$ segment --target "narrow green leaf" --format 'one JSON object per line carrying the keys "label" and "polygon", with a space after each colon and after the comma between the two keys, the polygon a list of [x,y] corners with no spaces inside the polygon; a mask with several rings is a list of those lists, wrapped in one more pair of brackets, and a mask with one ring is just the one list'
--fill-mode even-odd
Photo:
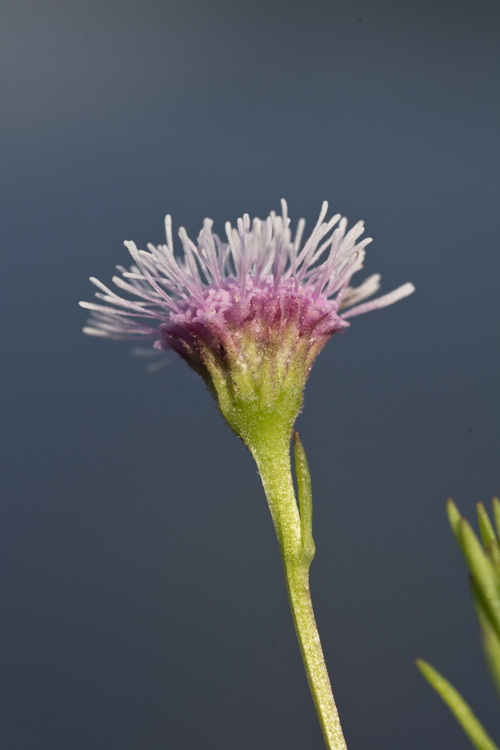
{"label": "narrow green leaf", "polygon": [[466,520],[462,519],[459,524],[459,541],[468,565],[474,579],[481,602],[495,630],[500,638],[500,591],[496,574],[492,564],[485,553],[476,535]]}
{"label": "narrow green leaf", "polygon": [[492,501],[493,513],[494,518],[497,532],[497,535],[500,539],[500,500],[498,497],[494,497]]}
{"label": "narrow green leaf", "polygon": [[500,547],[498,542],[492,542],[487,550],[487,555],[491,563],[497,578],[497,584],[500,588]]}
{"label": "narrow green leaf", "polygon": [[446,506],[448,517],[449,522],[453,532],[456,538],[458,539],[458,528],[461,517],[460,513],[454,501],[451,498],[447,500]]}
{"label": "narrow green leaf", "polygon": [[312,491],[310,474],[307,460],[304,448],[298,431],[294,431],[292,435],[294,443],[295,468],[296,472],[299,503],[301,523],[301,529],[302,545],[307,564],[310,565],[315,553],[315,546],[312,534]]}
{"label": "narrow green leaf", "polygon": [[500,641],[494,629],[490,627],[483,630],[482,637],[482,642],[484,654],[494,683],[498,693],[500,694]]}
{"label": "narrow green leaf", "polygon": [[484,506],[481,502],[478,502],[476,506],[479,524],[483,545],[485,549],[488,549],[490,545],[497,543],[497,540],[494,529],[492,525],[487,512]]}
{"label": "narrow green leaf", "polygon": [[456,690],[441,674],[425,661],[419,659],[415,662],[420,671],[430,684],[436,691],[452,712],[459,723],[477,750],[498,750],[497,746],[486,732],[468,705]]}
{"label": "narrow green leaf", "polygon": [[487,512],[482,503],[477,503],[477,511],[479,523],[483,544],[488,556],[497,576],[499,587],[500,585],[500,546]]}
{"label": "narrow green leaf", "polygon": [[496,688],[500,695],[500,640],[493,626],[489,617],[484,608],[474,579],[471,579],[471,586],[474,604],[480,625],[483,650],[492,678]]}
{"label": "narrow green leaf", "polygon": [[481,629],[484,630],[487,628],[494,628],[489,613],[484,604],[484,599],[481,592],[478,588],[478,586],[474,578],[471,575],[470,579],[471,591],[472,592],[474,605]]}

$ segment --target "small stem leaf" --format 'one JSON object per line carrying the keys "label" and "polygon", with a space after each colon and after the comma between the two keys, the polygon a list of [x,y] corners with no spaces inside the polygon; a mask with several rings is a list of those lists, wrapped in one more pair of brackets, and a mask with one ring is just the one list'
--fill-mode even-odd
{"label": "small stem leaf", "polygon": [[493,511],[493,516],[494,516],[497,533],[497,535],[500,539],[500,500],[498,497],[494,497],[492,501]]}
{"label": "small stem leaf", "polygon": [[315,550],[315,546],[312,534],[312,491],[310,474],[304,448],[298,431],[294,431],[292,436],[294,444],[295,468],[296,472],[299,504],[301,521],[301,529],[302,545],[306,560],[306,564],[309,566],[314,556]]}
{"label": "small stem leaf", "polygon": [[459,523],[461,519],[460,513],[454,501],[451,498],[447,500],[446,506],[448,518],[451,527],[454,535],[457,540],[459,536]]}
{"label": "small stem leaf", "polygon": [[486,732],[468,705],[456,690],[441,674],[425,661],[418,659],[416,662],[418,668],[422,674],[436,691],[452,712],[475,747],[479,750],[498,750],[497,746]]}
{"label": "small stem leaf", "polygon": [[493,544],[497,543],[496,535],[486,510],[483,504],[479,502],[476,506],[479,524],[483,545],[487,549]]}
{"label": "small stem leaf", "polygon": [[485,610],[488,615],[495,630],[500,638],[500,590],[494,568],[484,551],[476,535],[466,520],[462,519],[459,524],[459,541],[463,552],[477,588],[478,595]]}

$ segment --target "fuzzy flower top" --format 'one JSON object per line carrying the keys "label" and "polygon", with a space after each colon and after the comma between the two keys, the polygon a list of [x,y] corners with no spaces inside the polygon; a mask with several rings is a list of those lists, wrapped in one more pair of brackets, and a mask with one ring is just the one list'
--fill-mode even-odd
{"label": "fuzzy flower top", "polygon": [[360,305],[380,288],[380,274],[372,275],[357,287],[350,287],[351,276],[362,268],[366,246],[372,241],[369,237],[357,242],[365,229],[360,220],[346,234],[347,220],[338,214],[324,222],[329,204],[325,201],[315,228],[301,249],[305,221],[301,219],[292,238],[286,202],[282,199],[282,216],[272,213],[265,221],[245,215],[234,228],[227,222],[225,243],[212,230],[213,221],[206,218],[196,244],[191,241],[183,227],[178,231],[185,255],[177,259],[174,253],[171,216],[167,215],[165,220],[167,244],[156,247],[149,243],[148,251],[138,250],[134,242],[124,242],[135,263],[129,271],[118,265],[121,276],[113,277],[113,284],[130,297],[120,296],[94,277],[89,280],[100,290],[95,295],[109,305],[81,302],[81,306],[93,312],[84,333],[114,339],[129,339],[161,336],[155,343],[156,348],[177,348],[169,331],[183,325],[216,326],[222,330],[248,317],[255,306],[288,302],[294,298],[299,299],[322,333],[340,330],[348,325],[347,318],[392,304],[414,292],[413,284],[407,283],[390,293]]}
{"label": "fuzzy flower top", "polygon": [[244,215],[234,228],[226,222],[224,240],[212,232],[212,220],[206,218],[196,244],[189,238],[184,228],[179,230],[183,253],[179,258],[174,253],[171,217],[166,216],[166,244],[140,251],[133,242],[125,242],[134,262],[129,270],[118,265],[119,274],[112,279],[120,294],[93,277],[100,303],[80,302],[81,306],[91,310],[91,316],[84,330],[87,334],[114,339],[133,339],[154,338],[154,348],[175,350],[204,378],[224,413],[222,401],[227,398],[234,403],[244,393],[260,403],[264,400],[273,413],[276,408],[276,397],[294,382],[301,394],[312,362],[331,335],[347,327],[349,317],[389,305],[411,294],[415,289],[410,282],[385,295],[366,302],[380,287],[380,275],[372,275],[357,287],[351,286],[351,277],[362,268],[368,238],[360,240],[365,225],[359,221],[347,232],[347,220],[338,214],[327,220],[328,203],[324,202],[316,225],[306,241],[302,242],[305,223],[301,218],[293,236],[284,199],[281,216],[272,212],[265,221]]}

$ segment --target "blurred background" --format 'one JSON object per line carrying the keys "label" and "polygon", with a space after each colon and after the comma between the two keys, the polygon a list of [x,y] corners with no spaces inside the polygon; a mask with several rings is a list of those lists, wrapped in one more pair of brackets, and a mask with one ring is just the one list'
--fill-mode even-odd
{"label": "blurred background", "polygon": [[468,750],[469,742],[415,668],[413,658],[425,657],[455,683],[499,742],[498,702],[483,662],[464,566],[445,519],[445,498],[451,495],[469,518],[500,489],[499,453],[498,174],[500,5],[495,0],[449,1],[161,0],[1,0],[0,17],[2,308],[3,486],[0,510],[0,745],[7,750],[154,750],[158,749],[267,750],[324,747],[292,627],[277,545],[260,482],[249,454],[224,425],[201,381],[179,360],[152,376],[126,345],[83,337],[84,312],[76,303],[94,295],[88,276],[109,280],[116,265],[130,262],[122,240],[161,243],[166,211],[195,238],[206,215],[219,230],[245,212],[264,217],[286,196],[293,222],[303,215],[310,229],[324,200],[354,221],[363,218],[374,242],[367,251],[366,274],[381,272],[384,292],[412,280],[418,292],[396,306],[354,319],[346,335],[334,337],[313,367],[299,424],[314,480],[316,554],[310,581],[322,640],[349,749]]}

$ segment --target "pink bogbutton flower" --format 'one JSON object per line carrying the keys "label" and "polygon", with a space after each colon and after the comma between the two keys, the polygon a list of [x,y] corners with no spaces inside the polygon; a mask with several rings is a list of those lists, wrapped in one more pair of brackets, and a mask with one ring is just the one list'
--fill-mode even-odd
{"label": "pink bogbutton flower", "polygon": [[351,285],[352,276],[361,269],[370,238],[360,239],[365,227],[360,220],[347,232],[347,220],[338,214],[327,220],[328,203],[324,202],[316,225],[306,241],[302,242],[305,223],[301,218],[293,235],[284,199],[281,216],[272,212],[266,220],[252,219],[246,213],[233,228],[227,221],[224,240],[212,231],[213,221],[206,218],[196,243],[189,238],[184,228],[178,230],[183,252],[177,257],[174,251],[171,217],[166,216],[166,244],[140,251],[133,242],[125,242],[134,262],[129,270],[118,266],[120,274],[112,278],[118,293],[92,277],[100,302],[80,302],[81,306],[92,311],[84,333],[114,339],[153,339],[155,349],[175,351],[204,378],[229,423],[245,439],[240,429],[228,413],[252,402],[255,414],[287,412],[286,424],[291,427],[300,408],[303,388],[313,361],[328,339],[349,326],[349,317],[390,305],[411,294],[415,287],[409,282],[387,294],[368,301],[380,288],[380,276],[375,273],[357,287]]}

